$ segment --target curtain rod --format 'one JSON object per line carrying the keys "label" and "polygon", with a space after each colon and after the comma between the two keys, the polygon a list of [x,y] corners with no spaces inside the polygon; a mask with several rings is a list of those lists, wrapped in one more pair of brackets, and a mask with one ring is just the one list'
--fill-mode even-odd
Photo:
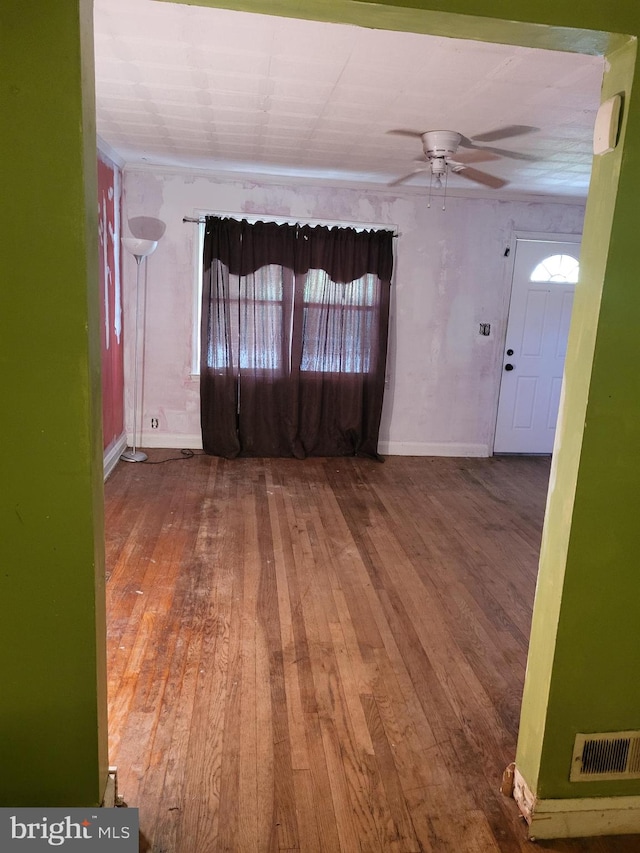
{"label": "curtain rod", "polygon": [[[182,220],[183,223],[205,224],[206,220],[205,218],[200,218],[185,216]],[[390,230],[383,225],[369,227],[363,225],[362,228],[366,230]],[[359,223],[355,223],[350,226],[344,225],[324,226],[327,227],[357,227]],[[399,237],[399,233],[393,230],[393,238]],[[225,218],[233,218],[238,219],[238,217],[232,216]],[[268,214],[264,215],[268,217]]]}

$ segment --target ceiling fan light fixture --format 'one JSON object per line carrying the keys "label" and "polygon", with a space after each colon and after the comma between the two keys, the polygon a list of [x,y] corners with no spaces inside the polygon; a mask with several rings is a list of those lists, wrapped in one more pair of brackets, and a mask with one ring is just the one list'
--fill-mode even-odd
{"label": "ceiling fan light fixture", "polygon": [[[444,188],[446,194],[449,172],[473,182],[496,190],[507,185],[507,181],[492,174],[473,168],[469,164],[508,157],[518,160],[532,160],[539,159],[533,155],[476,144],[474,137],[470,139],[455,131],[441,130],[423,132],[403,129],[396,129],[388,132],[398,135],[421,138],[424,153],[419,161],[426,161],[427,165],[395,180],[389,185],[394,186],[412,177],[420,171],[430,171],[430,194],[432,188],[438,190]],[[496,139],[524,134],[537,129],[529,126],[512,125],[488,133],[477,139]],[[459,147],[470,149],[456,156]]]}
{"label": "ceiling fan light fixture", "polygon": [[437,157],[444,158],[453,156],[456,152],[462,138],[460,134],[456,132],[443,130],[445,131],[429,131],[422,134],[421,136],[424,152],[427,157]]}

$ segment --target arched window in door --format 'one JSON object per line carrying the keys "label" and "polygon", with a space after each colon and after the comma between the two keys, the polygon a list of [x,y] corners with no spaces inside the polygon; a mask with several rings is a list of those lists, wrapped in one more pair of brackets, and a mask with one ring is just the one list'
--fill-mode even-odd
{"label": "arched window in door", "polygon": [[553,255],[545,259],[536,266],[530,277],[531,282],[547,282],[570,283],[577,283],[579,274],[579,262],[575,257],[565,254]]}

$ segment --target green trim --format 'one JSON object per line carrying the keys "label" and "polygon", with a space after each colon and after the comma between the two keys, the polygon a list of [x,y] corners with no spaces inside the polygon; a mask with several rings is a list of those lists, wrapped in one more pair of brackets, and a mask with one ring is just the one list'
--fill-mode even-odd
{"label": "green trim", "polygon": [[[371,28],[422,33],[441,36],[599,55],[614,51],[629,39],[624,33],[639,31],[640,26],[629,31],[625,26],[615,27],[614,22],[620,16],[605,13],[588,16],[589,24],[584,23],[580,29],[572,26],[574,9],[565,10],[564,16],[558,14],[558,2],[533,4],[516,0],[505,0],[501,3],[466,0],[455,2],[407,2],[403,0],[385,0],[381,3],[370,0],[307,0],[303,3],[291,0],[190,0],[186,5],[233,9],[239,11],[355,25]],[[477,14],[481,10],[486,10],[484,15]]]}
{"label": "green trim", "polygon": [[3,264],[5,281],[0,291],[0,351],[4,395],[2,488],[0,492],[0,567],[2,701],[0,705],[0,805],[99,805],[107,776],[104,581],[100,386],[95,110],[93,100],[93,48],[92,3],[87,0],[24,3],[8,0],[0,10],[2,37],[0,82],[5,120],[1,139]]}
{"label": "green trim", "polygon": [[[614,193],[618,185],[630,113],[629,106],[631,85],[636,59],[636,42],[632,42],[608,57],[609,67],[603,85],[603,100],[618,92],[625,92],[625,118],[619,145],[615,153],[594,158],[592,184],[586,211],[581,260],[581,281],[576,291],[567,359],[564,414],[559,424],[541,555],[517,759],[518,767],[533,790],[546,798],[628,794],[640,791],[638,783],[588,783],[572,784],[567,781],[574,739],[577,732],[630,729],[640,725],[640,717],[623,728],[611,715],[611,704],[605,719],[590,713],[597,697],[589,694],[598,687],[593,668],[595,660],[589,663],[587,637],[602,642],[592,629],[595,623],[585,618],[585,607],[599,607],[603,597],[594,595],[591,583],[585,575],[583,558],[575,558],[583,541],[599,565],[601,554],[593,535],[599,536],[600,525],[592,517],[586,525],[577,524],[576,507],[578,489],[586,459],[583,441],[584,424],[589,420],[588,406],[597,398],[591,370],[598,337],[605,278],[610,273],[609,233],[614,226],[625,226],[616,220],[616,209],[621,210]],[[568,636],[565,618],[574,605],[581,627],[575,624],[573,633]],[[608,397],[611,378],[604,376],[599,394]],[[625,720],[634,707],[630,695],[623,703]],[[604,327],[612,341],[617,341],[617,325]],[[629,284],[619,279],[618,294],[630,291]],[[601,458],[608,468],[611,456],[607,448]],[[616,501],[607,496],[613,514],[617,514]],[[593,495],[603,494],[600,486],[594,481]],[[541,774],[543,763],[553,769]],[[634,278],[631,267],[624,278]],[[551,716],[551,708],[555,708],[557,717]],[[614,651],[608,646],[607,657]],[[582,709],[576,714],[575,703]],[[576,675],[583,686],[576,685]]]}

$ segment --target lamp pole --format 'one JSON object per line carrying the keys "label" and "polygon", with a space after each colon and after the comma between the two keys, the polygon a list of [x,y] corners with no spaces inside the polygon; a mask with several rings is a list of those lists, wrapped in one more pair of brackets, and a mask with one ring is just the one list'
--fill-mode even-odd
{"label": "lamp pole", "polygon": [[142,261],[152,253],[158,245],[158,241],[140,239],[133,237],[126,237],[121,239],[125,248],[136,258],[136,297],[135,320],[134,367],[133,423],[133,432],[131,448],[127,448],[120,456],[121,460],[131,462],[143,462],[147,460],[147,455],[136,448],[137,440],[138,390],[138,362],[140,314],[140,275]]}

